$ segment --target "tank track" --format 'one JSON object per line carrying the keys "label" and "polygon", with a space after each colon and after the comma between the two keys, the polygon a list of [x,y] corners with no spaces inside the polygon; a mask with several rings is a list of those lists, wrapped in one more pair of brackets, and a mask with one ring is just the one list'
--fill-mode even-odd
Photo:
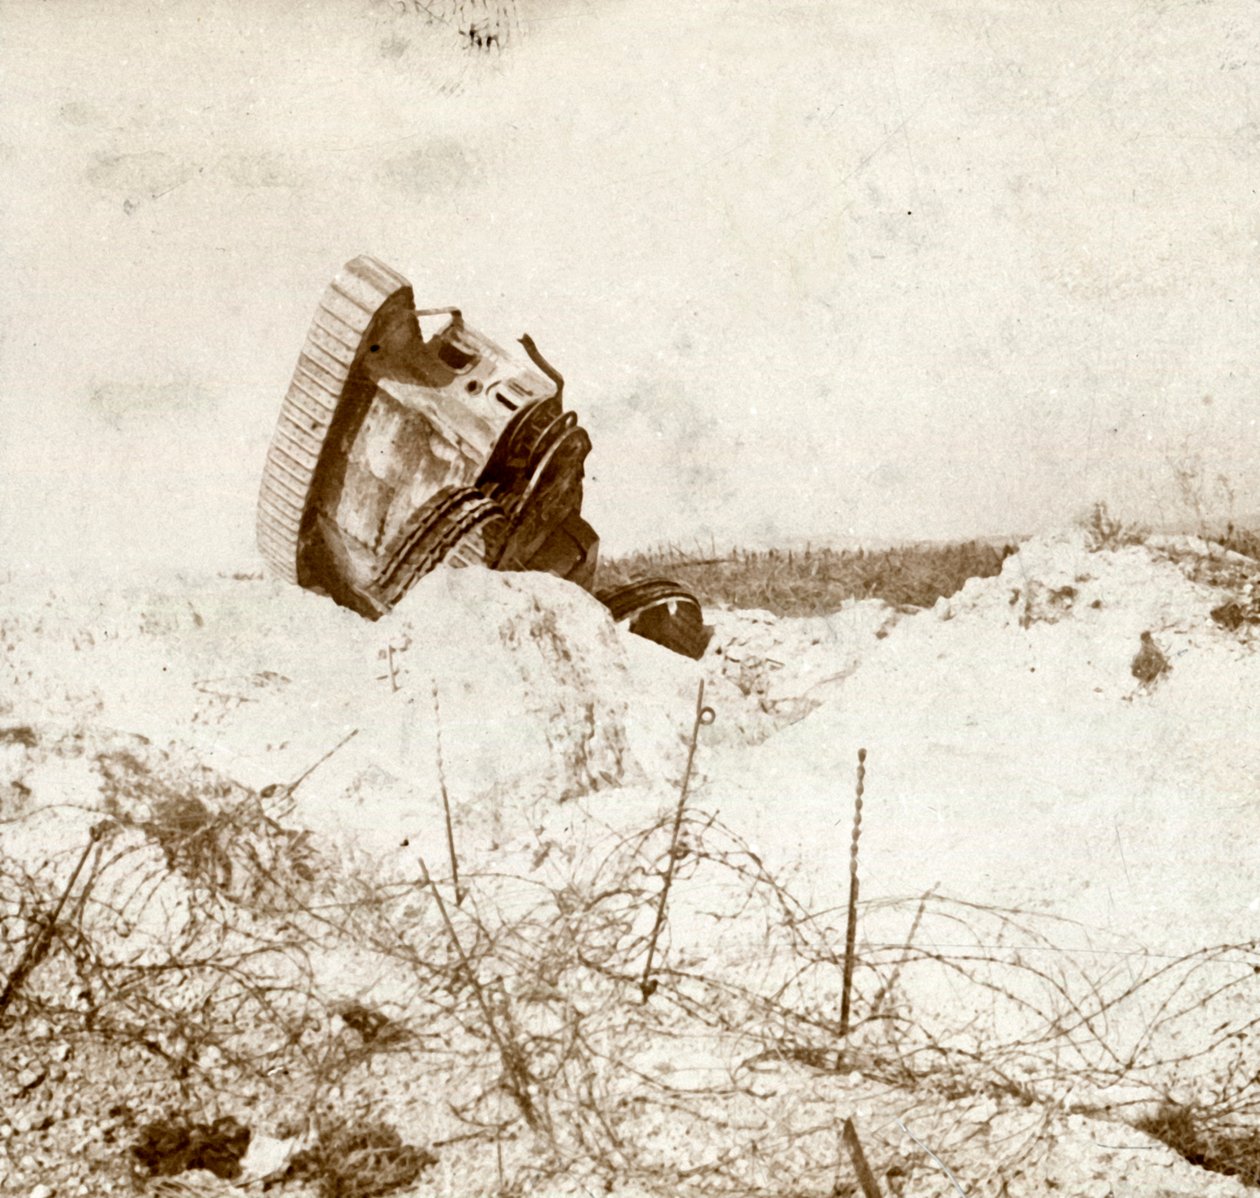
{"label": "tank track", "polygon": [[492,568],[496,565],[508,535],[508,523],[501,507],[475,488],[442,488],[415,512],[378,573],[366,586],[365,593],[380,614],[390,610],[422,576],[444,563],[456,567],[481,565]]}
{"label": "tank track", "polygon": [[595,596],[610,612],[615,622],[626,622],[630,631],[653,641],[680,654],[697,660],[703,656],[713,632],[712,627],[705,624],[701,607],[693,594],[675,581],[664,579],[648,579],[622,586],[598,591]]}
{"label": "tank track", "polygon": [[257,509],[256,531],[259,550],[272,571],[290,583],[298,583],[303,531],[319,464],[334,418],[360,354],[364,338],[380,308],[393,296],[405,290],[409,307],[413,305],[409,281],[383,263],[366,255],[350,261],[324,292],[286,394],[266,458]]}

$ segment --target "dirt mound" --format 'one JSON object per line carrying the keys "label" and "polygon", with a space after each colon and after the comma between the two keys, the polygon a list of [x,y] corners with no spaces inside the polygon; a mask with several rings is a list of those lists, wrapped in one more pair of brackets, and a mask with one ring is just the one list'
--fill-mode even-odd
{"label": "dirt mound", "polygon": [[895,609],[880,600],[850,600],[828,616],[785,618],[763,610],[717,611],[708,614],[715,631],[704,661],[710,701],[721,706],[727,718],[714,728],[711,742],[756,744],[812,712],[827,700],[899,618]]}
{"label": "dirt mound", "polygon": [[[176,740],[199,751],[203,760],[255,789],[296,779],[337,745],[346,742],[302,787],[307,819],[402,839],[409,807],[422,803],[426,820],[444,781],[453,802],[546,795],[558,800],[676,770],[681,759],[680,723],[667,700],[638,702],[631,682],[625,640],[599,604],[578,588],[545,575],[444,569],[425,579],[391,615],[371,624],[320,597],[262,581],[215,579],[179,586],[82,594],[68,587],[11,582],[4,588],[0,634],[1,713],[12,723],[94,724],[148,737],[159,745]],[[9,758],[21,754],[20,736],[13,732],[1,748]],[[4,779],[8,785],[30,785],[17,776]]]}
{"label": "dirt mound", "polygon": [[[791,811],[794,837],[836,837],[859,745],[870,749],[870,836],[864,848],[870,884],[903,893],[943,882],[978,899],[1040,906],[1102,926],[1120,926],[1155,944],[1172,940],[1201,944],[1250,933],[1260,891],[1240,883],[1237,845],[1249,839],[1260,756],[1255,695],[1260,695],[1260,659],[1248,629],[1224,629],[1210,613],[1243,585],[1249,567],[1200,542],[1162,541],[1092,552],[1083,532],[1029,541],[992,579],[975,579],[931,611],[903,619],[864,659],[826,705],[754,752],[737,754],[714,769],[723,782],[758,799],[747,803],[748,818],[764,822],[764,810]],[[1142,683],[1131,672],[1147,631],[1170,667],[1152,683]]]}

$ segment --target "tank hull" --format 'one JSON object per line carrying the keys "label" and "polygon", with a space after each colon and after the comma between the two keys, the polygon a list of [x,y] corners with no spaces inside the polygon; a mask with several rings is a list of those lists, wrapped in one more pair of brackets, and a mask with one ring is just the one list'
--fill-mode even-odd
{"label": "tank hull", "polygon": [[[348,263],[322,296],[283,402],[267,457],[258,502],[256,540],[273,573],[374,619],[391,609],[421,576],[441,564],[550,572],[592,591],[598,562],[599,538],[581,515],[585,461],[592,444],[576,415],[563,407],[563,380],[524,336],[521,352],[505,349],[466,324],[458,308],[416,310],[411,284],[376,258],[360,257]],[[708,638],[699,606],[682,587],[654,579],[605,600],[616,619],[688,656],[700,657]]]}

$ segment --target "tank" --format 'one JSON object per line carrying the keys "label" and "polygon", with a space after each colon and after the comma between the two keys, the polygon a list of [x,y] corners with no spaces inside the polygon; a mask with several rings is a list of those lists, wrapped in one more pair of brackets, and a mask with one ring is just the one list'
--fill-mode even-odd
{"label": "tank", "polygon": [[518,349],[505,349],[471,327],[457,307],[417,309],[408,279],[374,258],[361,256],[348,263],[326,289],[306,337],[267,453],[257,509],[257,545],[272,572],[374,620],[390,610],[424,574],[440,565],[549,572],[593,592],[619,623],[692,659],[701,657],[712,633],[693,594],[673,580],[654,578],[595,592],[600,539],[581,515],[585,462],[592,445],[576,414],[563,406],[564,379],[544,358],[529,336],[521,336]]}

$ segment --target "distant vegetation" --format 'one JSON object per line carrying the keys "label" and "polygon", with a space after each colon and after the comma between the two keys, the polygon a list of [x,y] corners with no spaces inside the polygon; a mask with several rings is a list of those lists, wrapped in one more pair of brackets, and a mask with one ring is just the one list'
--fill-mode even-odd
{"label": "distant vegetation", "polygon": [[[780,616],[830,615],[849,599],[879,598],[897,607],[931,607],[938,598],[952,596],[972,577],[992,577],[1000,572],[1004,559],[1019,548],[1015,543],[975,540],[951,543],[918,543],[878,549],[840,549],[807,546],[801,549],[734,549],[724,552],[667,545],[601,561],[596,582],[597,590],[652,576],[671,578],[688,586],[705,606],[766,610]],[[1112,517],[1105,504],[1099,502],[1081,522],[1099,550],[1144,542],[1150,530]],[[1260,560],[1260,525],[1230,523],[1211,527],[1205,521],[1198,534],[1232,551]]]}
{"label": "distant vegetation", "polygon": [[1260,528],[1238,528],[1230,521],[1224,533],[1219,539],[1221,544],[1227,549],[1260,560]]}
{"label": "distant vegetation", "polygon": [[783,616],[823,615],[836,611],[847,599],[876,597],[896,606],[930,607],[940,597],[954,595],[971,577],[988,577],[999,573],[1003,560],[1018,547],[975,540],[948,544],[921,544],[874,550],[806,547],[798,550],[733,550],[725,554],[688,553],[676,547],[662,547],[601,562],[597,586],[602,589],[647,576],[670,577],[692,588],[703,605],[764,609]]}

